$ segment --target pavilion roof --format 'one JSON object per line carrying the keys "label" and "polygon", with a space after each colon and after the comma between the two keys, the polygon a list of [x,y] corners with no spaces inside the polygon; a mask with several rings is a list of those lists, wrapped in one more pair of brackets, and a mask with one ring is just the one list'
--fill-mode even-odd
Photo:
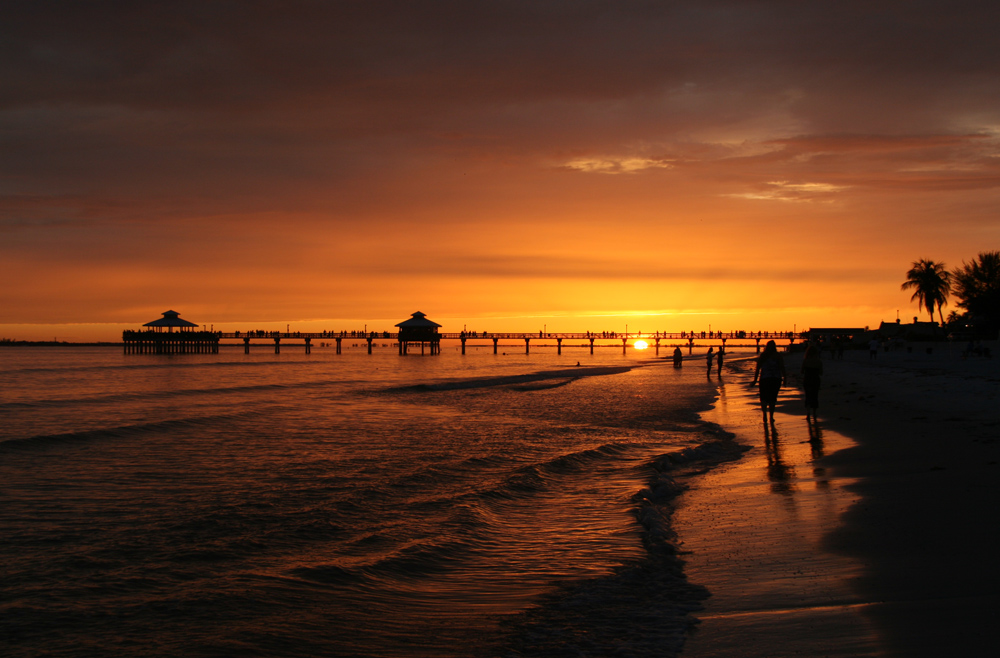
{"label": "pavilion roof", "polygon": [[428,319],[427,319],[424,313],[418,311],[412,314],[411,318],[395,325],[397,327],[405,329],[421,328],[425,329],[438,328],[442,326]]}
{"label": "pavilion roof", "polygon": [[186,328],[197,327],[200,325],[179,318],[179,313],[173,310],[169,310],[161,314],[165,317],[144,324],[145,327],[175,327]]}

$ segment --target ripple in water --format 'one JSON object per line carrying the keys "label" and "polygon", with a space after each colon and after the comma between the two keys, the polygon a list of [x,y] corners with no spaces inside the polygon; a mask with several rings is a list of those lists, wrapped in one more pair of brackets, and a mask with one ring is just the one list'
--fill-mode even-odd
{"label": "ripple in water", "polygon": [[193,355],[169,358],[118,354],[115,349],[20,350],[5,361],[0,456],[0,558],[5,568],[0,614],[0,647],[5,655],[288,656],[555,656],[616,651],[618,655],[668,655],[680,648],[691,610],[706,593],[685,581],[671,542],[668,505],[679,488],[659,456],[719,439],[693,417],[715,392],[704,378],[618,354],[599,354],[576,370],[554,355],[409,358],[383,355]]}

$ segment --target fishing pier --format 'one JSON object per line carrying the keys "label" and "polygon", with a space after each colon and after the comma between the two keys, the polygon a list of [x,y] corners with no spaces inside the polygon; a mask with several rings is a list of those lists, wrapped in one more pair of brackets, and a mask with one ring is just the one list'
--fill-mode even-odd
{"label": "fishing pier", "polygon": [[755,345],[759,353],[762,340],[787,340],[791,345],[802,335],[792,331],[760,331],[602,332],[552,332],[542,331],[529,333],[507,332],[439,332],[440,325],[429,320],[423,313],[415,312],[410,319],[396,325],[398,330],[394,332],[343,331],[337,332],[248,331],[222,332],[194,330],[199,326],[181,319],[175,311],[167,311],[163,318],[146,324],[147,330],[123,332],[125,354],[219,353],[219,344],[230,341],[243,344],[245,353],[249,355],[252,346],[273,345],[274,354],[280,353],[282,345],[299,345],[310,355],[314,344],[334,344],[337,355],[342,353],[344,341],[365,341],[369,355],[377,341],[393,341],[401,356],[410,354],[419,344],[420,354],[440,354],[442,341],[459,341],[463,355],[468,345],[492,345],[494,354],[498,354],[501,341],[523,342],[525,353],[529,355],[532,341],[555,341],[557,353],[561,355],[565,341],[582,341],[593,355],[596,344],[620,344],[624,354],[630,342],[643,341],[658,354],[662,345],[686,344],[690,355],[696,341],[718,341],[723,347],[729,341]]}
{"label": "fishing pier", "polygon": [[[467,345],[492,345],[494,355],[499,353],[500,341],[523,341],[525,353],[530,353],[531,341],[555,341],[557,353],[561,355],[564,341],[585,341],[584,345],[593,355],[595,344],[620,343],[624,353],[630,341],[645,340],[657,353],[664,344],[674,344],[680,340],[692,351],[696,340],[713,340],[725,345],[729,340],[753,342],[759,348],[762,340],[789,340],[792,344],[797,336],[792,332],[766,332],[759,332],[694,332],[655,332],[651,333],[635,332],[607,332],[603,333],[583,332],[494,333],[478,332],[438,333],[437,340],[421,342],[421,354],[435,354],[440,352],[440,342],[445,341],[460,341],[462,355],[466,353]],[[243,340],[246,353],[250,353],[250,347],[252,339],[273,339],[275,353],[280,353],[282,341],[286,344],[293,342],[303,344],[306,353],[310,353],[314,341],[331,341],[335,343],[337,354],[341,354],[343,341],[365,341],[369,355],[373,350],[373,345],[381,340],[397,341],[399,355],[406,355],[414,348],[413,341],[400,341],[398,332],[347,333],[321,332],[317,333],[295,332],[279,332],[223,333],[219,332],[219,340]]]}

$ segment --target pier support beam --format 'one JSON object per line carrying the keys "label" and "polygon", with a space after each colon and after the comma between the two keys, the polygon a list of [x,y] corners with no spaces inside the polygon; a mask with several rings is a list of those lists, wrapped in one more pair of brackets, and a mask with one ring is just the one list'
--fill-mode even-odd
{"label": "pier support beam", "polygon": [[494,355],[498,354],[498,343],[499,339],[495,337],[493,339],[493,350]]}
{"label": "pier support beam", "polygon": [[307,337],[305,339],[305,353],[307,354],[311,354],[311,338]]}
{"label": "pier support beam", "polygon": [[367,350],[369,355],[372,355],[373,340],[372,336],[368,336],[367,339]]}
{"label": "pier support beam", "polygon": [[693,335],[688,339],[689,355],[693,354],[694,336],[693,338]]}
{"label": "pier support beam", "polygon": [[590,339],[589,337],[590,349],[590,354],[593,355],[594,353],[594,348],[595,338],[591,337]]}
{"label": "pier support beam", "polygon": [[466,354],[466,342],[467,338],[463,337],[461,339],[461,354],[464,355]]}
{"label": "pier support beam", "polygon": [[655,340],[655,353],[658,357],[660,346],[660,338],[657,337]]}
{"label": "pier support beam", "polygon": [[342,338],[338,336],[335,340],[336,344],[336,354],[339,354],[338,355],[342,353]]}
{"label": "pier support beam", "polygon": [[627,336],[626,338],[622,338],[623,354],[623,355],[626,354],[627,342]]}
{"label": "pier support beam", "polygon": [[562,338],[557,338],[557,354],[561,356],[561,350]]}
{"label": "pier support beam", "polygon": [[250,352],[250,336],[243,338],[244,342],[245,354],[249,354]]}
{"label": "pier support beam", "polygon": [[275,354],[280,354],[280,344],[281,338],[277,336],[275,336],[273,340],[274,340],[275,346]]}
{"label": "pier support beam", "polygon": [[530,350],[529,348],[530,344],[530,338],[526,337],[524,338],[525,344],[525,354],[529,354]]}
{"label": "pier support beam", "polygon": [[760,344],[761,338],[758,336],[756,339],[756,353],[760,355]]}

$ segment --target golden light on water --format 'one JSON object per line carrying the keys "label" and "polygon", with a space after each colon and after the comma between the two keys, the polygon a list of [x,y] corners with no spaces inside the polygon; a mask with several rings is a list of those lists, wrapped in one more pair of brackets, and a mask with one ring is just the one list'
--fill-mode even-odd
{"label": "golden light on water", "polygon": [[642,340],[637,340],[633,343],[633,347],[638,350],[643,350],[648,349],[649,345],[646,341]]}

